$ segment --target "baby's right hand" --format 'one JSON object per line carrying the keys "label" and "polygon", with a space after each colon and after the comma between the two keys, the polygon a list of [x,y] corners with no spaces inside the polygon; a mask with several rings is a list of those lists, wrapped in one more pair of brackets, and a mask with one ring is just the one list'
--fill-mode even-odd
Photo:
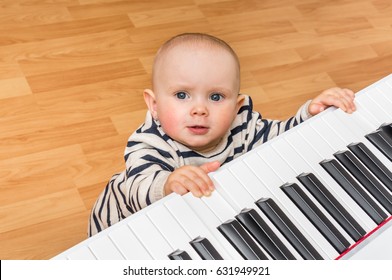
{"label": "baby's right hand", "polygon": [[194,196],[198,197],[205,196],[209,196],[214,189],[213,183],[211,179],[207,174],[210,172],[216,171],[220,166],[220,162],[214,161],[215,162],[206,163],[198,167],[196,166],[186,165],[179,168],[172,172],[169,176],[164,186],[165,196],[173,192],[182,195],[190,191]]}

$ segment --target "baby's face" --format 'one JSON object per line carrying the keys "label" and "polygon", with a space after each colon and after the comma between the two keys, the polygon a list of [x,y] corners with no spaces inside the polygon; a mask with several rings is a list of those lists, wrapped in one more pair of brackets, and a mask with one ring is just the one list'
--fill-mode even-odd
{"label": "baby's face", "polygon": [[154,116],[159,120],[165,133],[175,140],[196,151],[203,152],[213,149],[226,134],[242,103],[242,97],[239,97],[239,70],[234,58],[228,51],[216,47],[196,46],[188,47],[176,46],[167,53],[156,65],[155,71],[154,90],[156,101]]}

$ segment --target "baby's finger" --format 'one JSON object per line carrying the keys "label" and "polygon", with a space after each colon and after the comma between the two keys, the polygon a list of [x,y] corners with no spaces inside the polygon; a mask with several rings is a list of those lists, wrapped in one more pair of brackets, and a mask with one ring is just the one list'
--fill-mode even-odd
{"label": "baby's finger", "polygon": [[343,94],[344,98],[348,101],[349,108],[351,112],[353,112],[357,109],[356,108],[354,101],[355,97],[355,93],[352,90],[348,89],[341,89],[343,90]]}
{"label": "baby's finger", "polygon": [[353,92],[352,90],[347,88],[346,88],[341,89],[343,90],[345,94],[352,97],[353,99],[355,96],[354,90]]}
{"label": "baby's finger", "polygon": [[186,177],[184,179],[183,177],[182,183],[181,181],[183,187],[187,189],[187,191],[191,192],[195,197],[202,197],[204,193],[199,186],[200,182],[199,179]]}
{"label": "baby's finger", "polygon": [[207,196],[211,194],[211,193],[214,189],[214,184],[211,179],[203,169],[199,167],[193,165],[192,172],[187,174],[192,181],[196,184],[197,184],[199,188],[203,193],[203,194]]}
{"label": "baby's finger", "polygon": [[338,99],[338,104],[340,105],[334,105],[340,108],[344,111],[350,113],[352,113],[356,108],[355,109],[354,99],[355,95],[353,91],[349,89],[345,88],[334,88],[333,91],[333,96]]}
{"label": "baby's finger", "polygon": [[344,111],[348,113],[351,113],[355,111],[355,107],[353,99],[348,95],[344,95],[344,94],[337,97],[339,103],[340,103],[339,107]]}
{"label": "baby's finger", "polygon": [[197,185],[199,189],[205,196],[209,196],[214,189],[214,187],[213,183],[211,179],[203,170],[198,167],[194,167],[196,168],[193,170],[195,172],[191,178],[196,185],[197,183]]}
{"label": "baby's finger", "polygon": [[[178,169],[170,175],[167,182],[166,181],[165,189],[167,189],[171,192],[174,192],[178,194],[182,195],[188,192],[192,192],[196,197],[201,197],[203,194],[199,187],[198,186],[195,182],[195,178],[194,173],[190,167],[188,166]],[[168,194],[169,192],[165,193]]]}
{"label": "baby's finger", "polygon": [[346,112],[351,112],[351,107],[352,107],[350,103],[352,102],[349,92],[346,93],[346,91],[340,88],[334,88],[330,93],[326,101],[332,105],[341,109]]}
{"label": "baby's finger", "polygon": [[212,162],[208,162],[200,166],[199,166],[205,173],[209,173],[217,170],[220,166],[220,162],[218,161],[214,161]]}
{"label": "baby's finger", "polygon": [[183,186],[182,185],[177,183],[178,184],[173,185],[172,190],[174,192],[180,195],[183,195],[189,192],[188,189],[187,189]]}

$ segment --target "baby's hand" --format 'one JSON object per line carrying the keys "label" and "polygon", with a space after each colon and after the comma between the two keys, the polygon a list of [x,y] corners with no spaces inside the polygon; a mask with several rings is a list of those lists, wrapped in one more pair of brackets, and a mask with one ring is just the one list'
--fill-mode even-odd
{"label": "baby's hand", "polygon": [[309,113],[312,115],[316,115],[321,112],[325,110],[328,106],[334,106],[339,108],[348,113],[353,113],[356,109],[354,102],[355,95],[353,91],[349,89],[344,89],[335,87],[326,90],[322,92],[322,93],[312,100],[308,108]]}
{"label": "baby's hand", "polygon": [[164,186],[165,196],[173,192],[182,195],[190,191],[194,196],[198,197],[205,196],[209,196],[214,189],[213,183],[211,179],[207,174],[216,170],[220,167],[220,163],[216,161],[201,165],[200,167],[188,165],[183,166],[177,169],[170,174]]}

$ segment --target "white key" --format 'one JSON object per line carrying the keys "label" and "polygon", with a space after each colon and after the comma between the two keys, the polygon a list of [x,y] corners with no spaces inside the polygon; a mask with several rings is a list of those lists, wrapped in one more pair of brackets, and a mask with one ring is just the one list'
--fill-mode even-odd
{"label": "white key", "polygon": [[347,127],[345,123],[340,121],[335,114],[328,114],[323,117],[323,121],[324,120],[328,128],[326,130],[331,132],[335,136],[341,140],[341,145],[345,144],[339,149],[348,149],[347,146],[352,143],[361,142],[366,145],[369,150],[390,170],[392,170],[392,162],[387,158],[372,144],[362,135],[358,135],[352,131],[353,127]]}
{"label": "white key", "polygon": [[[334,151],[343,150],[347,150],[349,149],[345,147],[345,144],[339,136],[335,134],[334,130],[326,130],[325,127],[328,127],[328,123],[327,125],[323,120],[324,119],[320,119],[320,125],[313,127],[315,133],[318,133],[331,147]],[[375,199],[373,199],[375,203],[379,205],[384,211],[387,215],[387,212],[381,204]],[[370,197],[373,197],[368,191],[366,188],[362,187],[363,191],[369,194]],[[352,179],[356,181],[358,180],[355,177],[351,175]],[[361,186],[363,185],[359,182],[357,183]],[[313,125],[313,123],[310,124]]]}
{"label": "white key", "polygon": [[392,222],[389,221],[370,235],[365,240],[355,247],[345,255],[342,259],[349,260],[389,260],[389,262],[392,258]]}
{"label": "white key", "polygon": [[[325,128],[329,126],[325,122],[324,124],[322,119],[318,119],[319,125],[313,126],[314,122],[310,124],[311,130],[303,129],[298,132],[306,139],[312,139],[312,144],[317,142],[317,146],[314,147],[317,148],[319,143],[324,142],[329,146],[329,149],[318,149],[318,151],[324,159],[334,158],[333,154],[341,148],[345,148],[345,145],[337,135],[335,135],[333,130],[328,131],[328,134]],[[356,181],[355,177],[352,179]],[[368,190],[363,190],[366,192]],[[379,202],[374,201],[377,203]]]}
{"label": "white key", "polygon": [[[225,241],[227,240],[217,239],[212,232],[196,214],[184,200],[183,197],[178,195],[176,198],[165,203],[165,205],[170,212],[187,233],[190,237],[190,241],[200,236],[208,239],[213,246],[218,252],[225,260],[231,259],[238,256],[238,252],[234,251],[233,256],[226,250],[232,246]],[[230,252],[233,252],[233,251],[229,249]]]}
{"label": "white key", "polygon": [[[360,113],[362,117],[363,118],[365,118],[372,126],[374,131],[376,129],[380,126],[380,120],[375,117],[371,112],[367,105],[366,100],[367,102],[366,93],[365,91],[364,94],[360,95],[355,98],[355,102],[357,109],[358,112],[356,113]],[[352,113],[355,114],[355,113],[356,112]]]}
{"label": "white key", "polygon": [[94,260],[98,259],[96,258],[88,247],[84,246],[85,247],[81,247],[76,250],[73,250],[67,257],[68,259],[73,260]]}
{"label": "white key", "polygon": [[[235,174],[248,190],[251,195],[257,200],[265,197],[272,198],[292,221],[305,237],[320,254],[325,259],[330,259],[329,255],[320,247],[317,239],[320,235],[313,226],[282,192],[279,188],[282,184],[281,180],[277,177],[267,164],[260,157],[257,153],[250,153],[242,160],[246,165],[245,169],[238,168],[232,170]],[[309,234],[305,227],[309,225],[312,234]],[[314,236],[316,236],[316,240],[314,240]]]}
{"label": "white key", "polygon": [[255,210],[262,218],[271,229],[294,256],[297,259],[303,259],[280,232],[256,205],[255,201],[242,184],[234,175],[229,169],[236,169],[238,163],[232,165],[227,169],[220,170],[212,175],[213,180],[215,181],[216,191],[220,193],[225,200],[232,206],[236,213],[240,213],[244,208],[250,208]]}
{"label": "white key", "polygon": [[389,86],[385,83],[381,83],[377,88],[374,88],[371,93],[369,97],[369,98],[373,100],[375,104],[377,104],[384,112],[386,114],[389,116],[389,120],[386,121],[391,123],[392,119],[392,109],[391,111],[392,105],[392,101],[387,98],[388,95],[392,95],[391,92],[392,92],[392,88],[390,88],[384,89],[384,88]]}
{"label": "white key", "polygon": [[[158,230],[149,219],[146,215],[140,215],[131,220],[128,225],[135,234],[137,238],[141,241],[144,247],[146,248],[153,258],[153,259],[162,260],[168,259],[167,253],[175,250],[167,242]],[[151,207],[155,207],[152,204]]]}
{"label": "white key", "polygon": [[[153,208],[147,212],[147,215],[163,236],[172,248],[186,251],[192,260],[199,260],[201,259],[195,250],[191,246],[189,243],[191,239],[170,213],[166,207],[162,203],[158,206]],[[174,251],[170,251],[172,252],[167,252],[168,255]]]}
{"label": "white key", "polygon": [[211,174],[210,176],[213,180],[217,193],[218,191],[223,198],[229,203],[236,213],[240,213],[243,208],[257,208],[252,198],[242,186],[240,182],[232,175],[228,168],[224,169],[221,169],[217,172]]}
{"label": "white key", "polygon": [[[354,113],[350,114],[345,113],[341,110],[336,110],[332,112],[330,113],[332,114],[327,114],[322,117],[328,118],[332,118],[334,117],[339,121],[330,123],[333,125],[342,123],[346,128],[354,134],[359,137],[363,137],[368,133],[374,131],[374,127],[362,116],[360,112],[356,111]],[[331,121],[327,121],[328,124]]]}
{"label": "white key", "polygon": [[[337,151],[342,148],[346,150],[345,145],[337,135],[334,135],[334,131],[325,129],[329,127],[320,117],[319,121],[319,125],[313,126],[314,122],[309,125],[312,127],[311,131],[305,130],[298,131],[306,138],[312,138],[312,143],[320,143],[324,141],[330,148],[330,150],[324,149],[318,151],[324,159],[334,158],[333,153]],[[356,181],[355,177],[352,179]],[[364,189],[365,193],[368,191]],[[375,201],[377,204],[379,202]]]}
{"label": "white key", "polygon": [[[346,143],[342,141],[342,139],[338,136],[334,134],[334,130],[330,129],[329,128],[328,124],[324,121],[326,116],[329,115],[333,115],[331,114],[326,114],[314,120],[315,121],[310,122],[308,127],[312,132],[317,133],[325,140],[325,143],[321,144],[322,145],[328,145],[331,149],[331,155],[336,152],[340,150],[347,150]],[[319,143],[317,143],[318,147]],[[340,124],[335,124],[338,125]]]}
{"label": "white key", "polygon": [[230,219],[234,219],[235,215],[239,214],[223,199],[223,197],[218,193],[220,192],[214,192],[214,195],[212,195],[208,197],[203,197],[201,198],[204,203],[210,208],[215,215],[219,218],[222,223],[225,222]]}
{"label": "white key", "polygon": [[349,212],[360,218],[357,220],[364,229],[364,230],[368,232],[376,227],[376,225],[372,220],[360,207],[338,184],[319,164],[319,162],[325,159],[312,145],[306,144],[306,140],[296,131],[291,132],[286,135],[285,140],[297,151],[298,155],[304,159],[313,169],[315,174],[329,191],[340,201],[347,205],[350,210]]}
{"label": "white key", "polygon": [[[363,223],[357,214],[352,209],[349,202],[348,204],[346,199],[346,201],[339,195],[335,191],[331,191],[327,184],[320,176],[319,173],[322,170],[318,163],[311,165],[305,160],[303,159],[301,154],[291,146],[296,142],[292,142],[291,145],[286,141],[289,140],[285,138],[283,141],[277,141],[272,145],[275,149],[282,157],[286,157],[292,159],[296,159],[288,161],[288,163],[293,170],[294,170],[296,174],[300,174],[301,172],[308,173],[313,173],[327,189],[329,189],[331,193],[356,221],[363,227]],[[351,199],[350,197],[351,204],[357,204]],[[349,195],[345,194],[344,198]]]}
{"label": "white key", "polygon": [[[225,247],[229,253],[232,257],[232,259],[243,259],[242,257],[236,250],[224,237],[218,230],[217,227],[223,223],[214,213],[211,209],[207,207],[205,203],[200,199],[196,199],[192,194],[188,193],[189,194],[183,195],[184,199],[190,207],[203,222],[210,230],[216,239],[220,240],[221,243],[226,245]],[[216,193],[212,191],[211,197],[216,195]]]}
{"label": "white key", "polygon": [[285,142],[283,138],[279,138],[281,139],[277,139],[271,143],[272,149],[269,150],[268,161],[271,166],[276,172],[283,182],[296,183],[309,198],[326,217],[337,229],[346,239],[350,244],[354,244],[355,242],[327,211],[312,195],[299,181],[296,177],[303,172],[312,172],[312,169],[306,169],[298,170],[298,168],[301,164],[305,168],[306,168],[303,161],[294,150],[290,149],[291,147]]}
{"label": "white key", "polygon": [[[221,224],[231,219],[235,219],[235,216],[240,212],[236,212],[225,199],[221,196],[219,192],[212,192],[215,194],[208,197],[202,197],[202,200],[211,211],[218,217],[221,222]],[[261,246],[257,245],[263,252],[267,257],[269,255],[265,251]],[[257,244],[256,240],[255,243]]]}
{"label": "white key", "polygon": [[384,81],[388,83],[391,83],[392,86],[392,74],[391,74],[389,75],[388,76],[383,78],[382,81]]}
{"label": "white key", "polygon": [[[283,184],[287,183],[287,181],[283,181],[278,174],[279,173],[291,172],[291,178],[295,177],[294,172],[290,169],[284,166],[284,163],[276,158],[273,149],[269,148],[270,149],[265,149],[258,152],[260,158],[258,161],[254,161],[255,170],[256,169],[260,160],[264,160],[266,162],[273,172],[272,173],[268,172],[268,176],[265,174],[261,174],[263,179],[268,188],[274,189],[276,197],[280,200],[283,206],[294,218],[298,223],[308,234],[322,249],[331,259],[335,258],[339,255],[335,249],[332,246],[318,230],[299,209],[290,199],[280,188]],[[280,167],[283,170],[279,170]],[[267,178],[271,178],[268,181]]]}
{"label": "white key", "polygon": [[136,237],[129,227],[125,223],[124,226],[117,227],[110,232],[109,235],[113,242],[127,260],[151,260],[153,259],[141,242]]}
{"label": "white key", "polygon": [[348,145],[352,142],[361,142],[385,165],[390,170],[392,170],[392,165],[391,161],[384,156],[376,147],[365,138],[366,134],[375,130],[371,129],[367,129],[363,126],[358,125],[356,122],[351,122],[351,115],[343,112],[340,114],[337,109],[329,116],[328,114],[328,118],[333,119],[339,120],[335,122],[327,122],[327,123],[332,123],[335,125],[330,125],[331,129],[336,130],[338,135],[341,137],[345,137],[345,139],[350,139],[350,143],[347,142]]}
{"label": "white key", "polygon": [[57,255],[50,260],[67,260],[67,258],[66,254],[63,253],[65,252],[62,253],[58,255]]}
{"label": "white key", "polygon": [[333,115],[348,127],[351,127],[352,132],[357,135],[363,137],[368,133],[369,133],[377,129],[378,127],[377,125],[375,126],[370,123],[359,110],[356,111],[351,114],[346,113],[341,110],[334,110],[334,111],[330,113]]}
{"label": "white key", "polygon": [[[390,122],[392,120],[390,115],[386,112],[384,108],[380,107],[372,98],[372,95],[376,95],[373,92],[373,91],[377,93],[377,88],[372,88],[374,89],[371,89],[363,95],[360,101],[369,113],[373,115],[375,119],[377,119],[379,125],[380,125],[386,122]],[[391,111],[391,107],[390,106],[389,111]]]}
{"label": "white key", "polygon": [[[380,91],[381,89],[384,93],[386,98],[390,100],[392,103],[392,96],[391,92],[392,88],[392,78],[387,79],[389,80],[385,80],[385,83],[383,83],[380,87]],[[385,85],[385,88],[384,86]]]}
{"label": "white key", "polygon": [[91,242],[88,246],[96,257],[101,260],[120,260],[124,259],[124,258],[118,249],[112,241],[105,235],[99,238],[98,238]]}

